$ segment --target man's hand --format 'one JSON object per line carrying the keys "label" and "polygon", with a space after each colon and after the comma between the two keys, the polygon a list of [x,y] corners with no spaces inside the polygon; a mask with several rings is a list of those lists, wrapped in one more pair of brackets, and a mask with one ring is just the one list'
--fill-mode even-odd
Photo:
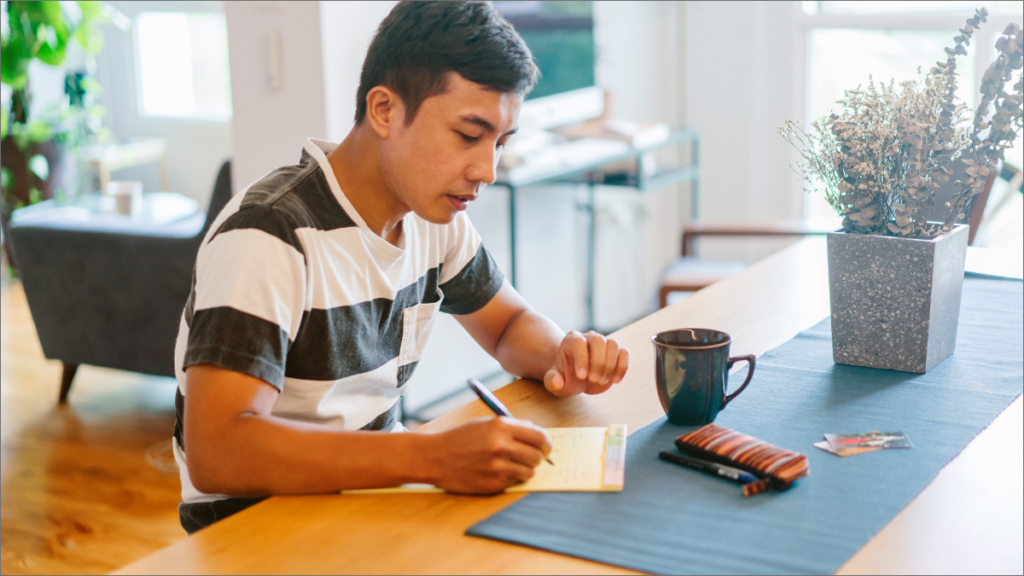
{"label": "man's hand", "polygon": [[620,348],[617,341],[593,331],[582,334],[576,331],[571,331],[562,340],[555,358],[554,364],[544,377],[545,388],[554,395],[561,397],[573,396],[582,392],[589,394],[599,394],[605,392],[614,384],[621,382],[628,368],[629,358],[628,349]]}
{"label": "man's hand", "polygon": [[430,458],[432,466],[437,472],[433,484],[450,492],[474,494],[494,494],[533,477],[534,469],[552,449],[550,439],[545,431],[529,422],[502,417],[490,417],[477,420],[434,436],[436,440]]}

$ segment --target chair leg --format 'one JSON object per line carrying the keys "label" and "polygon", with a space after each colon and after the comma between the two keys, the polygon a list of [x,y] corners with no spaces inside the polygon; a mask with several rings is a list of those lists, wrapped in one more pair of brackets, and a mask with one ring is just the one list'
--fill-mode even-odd
{"label": "chair leg", "polygon": [[79,364],[64,363],[58,404],[66,404],[68,395],[75,375],[79,366]]}

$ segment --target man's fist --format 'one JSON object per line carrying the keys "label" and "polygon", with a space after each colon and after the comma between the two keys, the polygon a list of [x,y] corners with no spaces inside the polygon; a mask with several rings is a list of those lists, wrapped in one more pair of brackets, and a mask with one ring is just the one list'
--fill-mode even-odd
{"label": "man's fist", "polygon": [[588,394],[599,394],[604,392],[614,384],[621,382],[628,368],[629,358],[628,349],[620,348],[617,341],[593,331],[582,334],[576,331],[571,331],[565,336],[560,345],[554,364],[545,375],[544,384],[546,389],[557,396],[566,397],[584,392]]}

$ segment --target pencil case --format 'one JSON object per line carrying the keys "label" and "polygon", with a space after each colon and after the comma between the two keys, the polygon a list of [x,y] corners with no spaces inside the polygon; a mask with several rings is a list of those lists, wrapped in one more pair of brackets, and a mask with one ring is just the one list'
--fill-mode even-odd
{"label": "pencil case", "polygon": [[675,444],[679,450],[693,456],[743,470],[756,476],[759,480],[743,485],[743,493],[745,497],[762,493],[769,489],[782,490],[788,489],[794,481],[809,474],[809,465],[805,455],[778,447],[750,436],[713,424],[709,424],[690,433],[677,437]]}

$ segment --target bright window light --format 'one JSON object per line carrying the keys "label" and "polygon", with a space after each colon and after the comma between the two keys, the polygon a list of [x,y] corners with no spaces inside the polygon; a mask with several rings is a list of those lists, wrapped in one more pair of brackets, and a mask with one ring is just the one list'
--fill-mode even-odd
{"label": "bright window light", "polygon": [[[867,86],[871,75],[876,84],[919,79],[918,66],[922,76],[927,74],[937,61],[945,62],[947,58],[944,48],[953,44],[952,35],[946,31],[814,29],[809,36],[808,112],[811,118],[819,118],[839,109],[835,102],[843,97],[844,90]],[[973,107],[975,103],[975,64],[974,51],[977,43],[973,42],[967,47],[968,55],[957,57],[958,84],[957,99]]]}
{"label": "bright window light", "polygon": [[226,26],[223,13],[143,12],[137,16],[135,29],[138,60],[139,111],[142,116],[184,118],[221,121],[230,120],[232,114]]}

